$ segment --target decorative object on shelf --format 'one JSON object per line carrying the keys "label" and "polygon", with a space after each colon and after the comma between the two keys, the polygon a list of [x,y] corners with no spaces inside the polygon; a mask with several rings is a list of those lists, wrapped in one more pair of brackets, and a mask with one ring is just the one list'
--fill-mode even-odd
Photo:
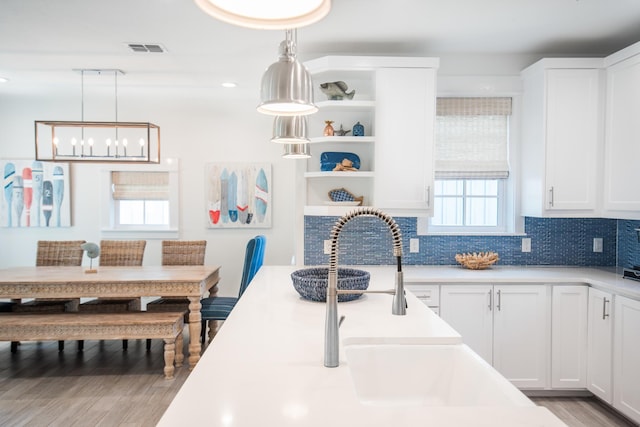
{"label": "decorative object on shelf", "polygon": [[296,60],[297,38],[297,30],[285,30],[285,40],[280,43],[278,61],[269,66],[262,77],[261,86],[261,102],[257,108],[259,112],[270,115],[283,116],[305,115],[315,113],[319,109],[314,105],[312,79],[305,66]]}
{"label": "decorative object on shelf", "polygon": [[93,269],[92,266],[93,259],[99,256],[100,252],[100,247],[96,243],[88,242],[81,245],[81,248],[85,251],[87,255],[90,260],[90,265],[89,269],[85,270],[85,273],[97,273],[97,269]]}
{"label": "decorative object on shelf", "polygon": [[352,131],[348,130],[344,130],[343,128],[343,125],[341,124],[339,130],[335,130],[334,134],[337,136],[346,136],[347,134],[348,133]]}
{"label": "decorative object on shelf", "polygon": [[321,171],[334,171],[337,165],[343,165],[343,161],[347,160],[348,166],[344,165],[344,167],[353,168],[349,170],[359,170],[361,165],[359,156],[355,153],[343,152],[323,152],[320,157],[321,167]]}
{"label": "decorative object on shelf", "polygon": [[71,212],[70,193],[69,164],[26,160],[1,160],[0,169],[4,171],[4,197],[0,199],[0,227],[26,228],[43,227],[57,228],[71,226]]}
{"label": "decorative object on shelf", "polygon": [[355,90],[353,90],[349,93],[347,92],[348,86],[345,82],[341,81],[337,81],[335,82],[328,82],[320,84],[320,90],[327,96],[328,100],[343,100],[344,98],[352,100],[355,94]]}
{"label": "decorative object on shelf", "polygon": [[500,256],[495,252],[481,252],[477,253],[472,253],[456,254],[455,259],[456,261],[467,269],[478,270],[486,269],[487,268],[498,261]]}
{"label": "decorative object on shelf", "polygon": [[326,126],[324,128],[323,132],[323,136],[334,136],[335,132],[335,131],[332,125],[333,121],[329,120],[326,120],[325,122]]}
{"label": "decorative object on shelf", "polygon": [[256,29],[288,29],[306,26],[317,22],[325,17],[331,9],[331,0],[297,0],[294,8],[290,2],[266,0],[260,1],[259,8],[254,0],[237,0],[233,1],[213,0],[194,0],[198,7],[211,16],[224,22],[238,26]]}
{"label": "decorative object on shelf", "polygon": [[[309,268],[294,271],[291,275],[293,286],[303,299],[320,302],[326,302],[326,293],[328,285],[328,267],[321,267],[319,268]],[[337,289],[361,290],[365,290],[369,287],[370,275],[367,271],[349,268],[337,268]],[[352,301],[358,298],[363,294],[342,294],[338,295],[338,302]]]}
{"label": "decorative object on shelf", "polygon": [[364,127],[359,121],[353,126],[353,130],[352,135],[355,136],[364,136]]}
{"label": "decorative object on shelf", "polygon": [[353,161],[352,161],[348,159],[343,159],[340,163],[336,164],[332,171],[356,171],[359,170],[352,165],[354,165]]}
{"label": "decorative object on shelf", "polygon": [[328,195],[332,202],[338,204],[338,203],[356,206],[361,206],[363,202],[364,198],[363,196],[356,197],[350,192],[344,188],[337,189],[329,190]]}
{"label": "decorative object on shelf", "polygon": [[[132,163],[160,163],[160,127],[148,122],[118,122],[118,75],[124,75],[123,70],[113,69],[82,69],[77,71],[81,73],[81,121],[35,121],[35,146],[36,160],[45,161],[86,162],[102,163],[109,162]],[[114,122],[85,121],[84,112],[84,85],[85,75],[93,75],[100,76],[104,74],[113,74],[114,78],[115,110],[115,118]]]}
{"label": "decorative object on shelf", "polygon": [[271,228],[272,208],[271,165],[267,163],[207,163],[205,167],[205,201],[207,224],[208,228]]}

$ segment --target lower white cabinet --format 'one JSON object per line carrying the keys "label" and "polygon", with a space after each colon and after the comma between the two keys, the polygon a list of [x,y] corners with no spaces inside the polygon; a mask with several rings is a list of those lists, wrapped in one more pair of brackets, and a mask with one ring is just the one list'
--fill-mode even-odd
{"label": "lower white cabinet", "polygon": [[587,389],[601,399],[611,404],[613,392],[612,385],[612,349],[613,339],[612,294],[589,287],[588,324],[588,334],[587,357],[588,362],[587,375]]}
{"label": "lower white cabinet", "polygon": [[556,389],[583,389],[587,387],[587,333],[588,285],[554,285],[552,292],[551,337],[551,388]]}
{"label": "lower white cabinet", "polygon": [[422,283],[411,282],[409,283],[405,283],[405,288],[413,293],[422,303],[430,308],[434,312],[439,315],[439,303],[440,299],[439,294],[439,290],[440,286],[438,285]]}
{"label": "lower white cabinet", "polygon": [[440,292],[440,313],[442,318],[461,334],[463,342],[496,368],[503,375],[519,388],[547,388],[550,323],[550,307],[548,285],[523,285],[505,284],[503,285],[442,285]]}
{"label": "lower white cabinet", "polygon": [[614,387],[613,398],[613,406],[621,412],[636,422],[640,423],[640,301],[633,300],[624,297],[616,296],[614,307],[614,321],[613,382]]}

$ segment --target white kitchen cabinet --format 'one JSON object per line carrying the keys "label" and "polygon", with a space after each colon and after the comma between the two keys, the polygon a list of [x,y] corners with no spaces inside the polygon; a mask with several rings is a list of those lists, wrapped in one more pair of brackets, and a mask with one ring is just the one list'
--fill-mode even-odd
{"label": "white kitchen cabinet", "polygon": [[548,285],[521,285],[507,284],[503,285],[442,285],[440,292],[440,316],[461,335],[465,343],[519,388],[544,388],[548,386],[547,379],[550,325]]}
{"label": "white kitchen cabinet", "polygon": [[405,282],[405,288],[414,294],[422,303],[430,308],[434,312],[439,315],[439,302],[440,298],[439,293],[439,285],[435,284],[431,284],[411,282]]}
{"label": "white kitchen cabinet", "polygon": [[607,403],[612,404],[613,391],[612,386],[612,353],[613,335],[612,302],[613,298],[611,294],[590,287],[588,294],[589,298],[588,315],[587,371],[587,389]]}
{"label": "white kitchen cabinet", "polygon": [[[308,117],[312,156],[298,168],[298,176],[306,183],[296,189],[304,206],[304,215],[341,215],[353,209],[353,206],[331,203],[327,194],[331,189],[344,188],[356,196],[364,196],[364,205],[382,208],[395,214],[429,213],[432,205],[433,173],[433,125],[435,118],[435,79],[439,61],[435,58],[344,56],[328,56],[304,62],[313,77],[315,97],[319,112]],[[345,172],[320,171],[320,158],[323,152],[346,152],[358,155],[361,165],[359,171]],[[319,89],[320,83],[345,81],[349,91],[356,90],[353,100],[329,101]],[[326,120],[332,120],[335,129],[343,128],[352,132],[353,125],[359,121],[365,128],[365,137],[344,136],[324,137],[323,132]]]}
{"label": "white kitchen cabinet", "polygon": [[604,214],[610,217],[632,219],[640,219],[640,169],[637,162],[640,157],[640,119],[640,50],[640,42],[605,59],[605,64],[609,65],[607,72],[606,128],[604,158]]}
{"label": "white kitchen cabinet", "polygon": [[595,216],[598,212],[601,176],[601,153],[604,134],[604,75],[602,59],[543,59],[522,72],[524,92],[523,98],[522,167],[522,209],[524,215],[555,217]]}
{"label": "white kitchen cabinet", "polygon": [[588,286],[579,284],[577,285],[559,285],[553,286],[552,294],[551,339],[551,387],[555,389],[584,389],[587,385],[587,332]]}
{"label": "white kitchen cabinet", "polygon": [[615,315],[614,322],[613,381],[614,386],[613,399],[613,406],[621,412],[636,422],[640,423],[640,301],[632,300],[626,297],[615,296],[614,311]]}
{"label": "white kitchen cabinet", "polygon": [[434,133],[436,86],[436,68],[381,68],[376,71],[376,95],[377,99],[375,132],[377,137],[375,156],[376,175],[374,190],[376,206],[388,211],[407,210],[417,213],[432,215],[433,211],[434,149]]}

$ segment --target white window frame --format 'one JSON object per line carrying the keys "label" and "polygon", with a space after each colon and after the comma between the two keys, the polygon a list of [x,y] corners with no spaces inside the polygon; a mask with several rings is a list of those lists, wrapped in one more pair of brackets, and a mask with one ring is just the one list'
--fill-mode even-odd
{"label": "white window frame", "polygon": [[[113,164],[101,170],[101,233],[107,235],[111,238],[157,238],[161,239],[168,238],[179,238],[179,159],[165,159],[158,165],[122,164]],[[115,171],[150,172],[169,172],[169,225],[119,225],[117,218],[117,202],[112,199],[112,189],[111,174]]]}

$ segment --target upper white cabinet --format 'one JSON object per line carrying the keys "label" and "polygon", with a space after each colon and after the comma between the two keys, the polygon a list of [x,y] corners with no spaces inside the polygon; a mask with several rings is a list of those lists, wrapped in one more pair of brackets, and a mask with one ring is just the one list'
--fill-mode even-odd
{"label": "upper white cabinet", "polygon": [[[433,169],[433,125],[435,118],[435,87],[438,58],[328,56],[305,62],[306,66],[313,76],[315,97],[319,112],[309,116],[309,129],[312,157],[305,162],[298,174],[306,184],[297,188],[306,215],[341,215],[354,207],[330,202],[328,194],[331,189],[344,188],[356,196],[364,196],[364,205],[411,213],[428,213],[432,207]],[[345,153],[357,154],[360,164],[358,171],[321,171],[322,153]],[[355,89],[354,99],[330,100],[320,89],[320,83],[345,81],[349,93]],[[324,137],[323,132],[327,120],[333,121],[333,129],[350,131],[344,136]],[[364,136],[353,136],[353,126],[358,122],[364,126]]]}
{"label": "upper white cabinet", "polygon": [[549,309],[548,285],[524,285],[506,284],[502,285],[442,285],[440,292],[440,316],[462,336],[463,342],[476,352],[516,386],[520,388],[547,388],[550,316]]}
{"label": "upper white cabinet", "polygon": [[604,192],[604,212],[606,216],[631,219],[640,219],[640,169],[638,165],[640,154],[640,42],[605,59],[607,66],[606,132],[605,141]]}
{"label": "upper white cabinet", "polygon": [[544,59],[522,71],[524,93],[523,100],[522,167],[522,214],[530,216],[567,217],[597,216],[599,201],[599,184],[602,175],[600,163],[603,135],[604,75],[602,59]]}
{"label": "upper white cabinet", "polygon": [[436,68],[383,68],[376,71],[376,131],[377,143],[375,153],[376,176],[375,180],[374,197],[376,206],[391,211],[398,209],[408,209],[419,213],[432,215],[433,205],[434,156],[433,158],[436,87]]}

